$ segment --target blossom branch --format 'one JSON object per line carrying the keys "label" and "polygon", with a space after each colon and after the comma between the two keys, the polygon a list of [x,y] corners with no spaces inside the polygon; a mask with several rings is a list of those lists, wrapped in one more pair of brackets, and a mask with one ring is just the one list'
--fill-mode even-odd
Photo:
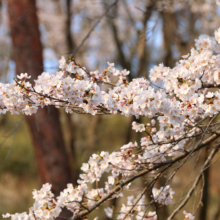
{"label": "blossom branch", "polygon": [[174,218],[176,214],[180,211],[180,209],[184,207],[184,206],[187,202],[191,196],[193,192],[196,188],[202,176],[204,171],[206,168],[206,167],[218,151],[220,146],[220,145],[217,145],[212,151],[202,167],[201,171],[200,172],[196,178],[192,186],[188,192],[185,198],[181,203],[172,213],[168,218],[167,220],[170,220]]}

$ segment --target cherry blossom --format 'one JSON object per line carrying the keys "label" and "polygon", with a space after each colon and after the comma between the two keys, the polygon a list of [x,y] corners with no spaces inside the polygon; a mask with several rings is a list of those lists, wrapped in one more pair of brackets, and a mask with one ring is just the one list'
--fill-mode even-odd
{"label": "cherry blossom", "polygon": [[[73,213],[73,218],[78,215],[85,216],[100,205],[109,199],[114,199],[124,196],[124,191],[128,190],[133,180],[141,175],[152,172],[157,172],[160,167],[175,163],[178,157],[182,159],[199,149],[185,144],[196,138],[202,138],[206,134],[210,138],[213,133],[218,137],[211,126],[204,131],[202,122],[206,119],[210,119],[210,124],[220,112],[220,57],[218,53],[219,29],[215,33],[215,39],[206,35],[201,35],[195,42],[195,46],[187,56],[183,56],[173,69],[161,64],[150,69],[150,79],[140,78],[128,82],[126,76],[130,74],[128,70],[117,69],[113,63],[107,63],[107,69],[89,71],[76,62],[72,57],[66,60],[63,56],[59,62],[59,70],[54,76],[44,71],[32,84],[28,81],[31,77],[26,73],[21,73],[12,84],[6,84],[0,83],[0,113],[5,113],[30,115],[36,113],[39,108],[52,105],[58,108],[64,108],[67,113],[110,114],[121,114],[127,116],[135,116],[138,120],[142,117],[148,117],[148,123],[142,123],[132,122],[132,128],[137,132],[142,132],[143,136],[140,141],[123,145],[117,151],[111,152],[102,151],[101,153],[92,154],[87,163],[83,163],[81,168],[82,172],[79,176],[77,187],[69,183],[56,199],[53,194],[49,183],[43,185],[41,189],[33,191],[34,203],[29,212],[2,215],[4,218],[19,219],[55,219],[65,207]],[[158,219],[154,211],[145,210],[145,199],[144,194],[127,196],[127,203],[118,208],[117,219]],[[172,203],[174,192],[169,184],[158,189],[152,186],[152,200],[159,205],[168,205]],[[112,219],[113,211],[109,207],[104,209],[108,217]],[[93,183],[97,183],[104,179],[104,184],[95,188],[90,187]],[[192,215],[184,211],[185,219],[195,219]],[[200,148],[203,143],[199,143]],[[157,85],[158,81],[161,86]]]}
{"label": "cherry blossom", "polygon": [[183,211],[184,216],[184,220],[193,220],[195,217],[190,213],[185,212],[187,211]]}
{"label": "cherry blossom", "polygon": [[173,194],[175,193],[169,185],[165,186],[167,187],[161,187],[159,190],[155,188],[154,187],[152,191],[154,200],[158,203],[163,205],[167,205],[171,203],[172,202]]}

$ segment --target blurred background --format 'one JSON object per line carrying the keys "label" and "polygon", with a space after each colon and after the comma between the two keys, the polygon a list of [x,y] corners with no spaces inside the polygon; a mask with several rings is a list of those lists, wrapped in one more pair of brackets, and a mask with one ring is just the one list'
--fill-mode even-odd
{"label": "blurred background", "polygon": [[[16,75],[22,72],[30,74],[33,80],[44,71],[54,74],[59,69],[58,60],[62,57],[74,56],[77,62],[89,70],[104,70],[107,66],[107,61],[115,63],[118,68],[131,70],[130,79],[140,77],[148,77],[149,71],[153,66],[162,63],[172,68],[181,56],[189,53],[194,44],[194,39],[201,34],[207,34],[213,36],[214,30],[220,26],[220,11],[214,0],[103,0],[0,0],[0,78],[2,83],[11,83]],[[49,107],[41,110],[34,116],[27,116],[6,114],[0,116],[0,214],[28,211],[33,202],[32,195],[33,189],[39,189],[42,183],[48,182],[53,184],[53,190],[56,196],[70,182],[76,185],[82,162],[86,162],[93,153],[104,151],[112,152],[131,141],[140,140],[141,135],[131,130],[131,122],[137,120],[132,117],[128,118],[119,115],[109,116],[72,115],[66,114],[64,110]],[[219,162],[215,162],[215,166],[211,166],[205,173],[204,179],[205,185],[203,192],[203,209],[197,207],[201,194],[201,185],[187,204],[185,210],[192,213],[196,210],[196,218],[203,220],[220,220],[220,179],[218,170]],[[206,156],[209,151],[205,149],[196,155],[180,170],[172,181],[172,186],[176,191],[174,202],[167,208],[163,208],[159,211],[160,219],[165,219],[178,202],[182,200]],[[157,181],[156,187],[164,185],[172,170]],[[150,175],[136,182],[137,188],[143,187]],[[120,202],[113,201],[108,204],[119,208],[121,203],[126,202],[122,198]],[[99,213],[99,219],[107,219],[103,211]],[[147,118],[138,120],[140,122],[148,122]],[[177,219],[184,219],[181,212]],[[145,196],[150,200],[149,194]],[[139,194],[136,190],[133,194]]]}

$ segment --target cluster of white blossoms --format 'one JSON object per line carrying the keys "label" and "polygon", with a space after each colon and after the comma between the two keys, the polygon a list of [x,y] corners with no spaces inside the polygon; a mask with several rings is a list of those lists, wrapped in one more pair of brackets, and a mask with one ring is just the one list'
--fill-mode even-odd
{"label": "cluster of white blossoms", "polygon": [[173,194],[175,193],[169,185],[168,185],[164,187],[162,187],[159,189],[153,188],[152,192],[153,196],[153,197],[155,201],[156,202],[163,205],[167,205],[171,203],[173,198]]}
{"label": "cluster of white blossoms", "polygon": [[[15,219],[54,219],[64,206],[75,214],[92,206],[111,191],[114,187],[146,167],[150,168],[186,151],[185,145],[191,138],[202,136],[202,130],[198,122],[205,118],[217,115],[220,111],[220,55],[216,53],[219,49],[215,41],[220,42],[220,33],[218,29],[215,33],[215,39],[205,35],[200,36],[196,41],[196,49],[191,49],[190,54],[184,56],[173,69],[166,67],[162,64],[150,70],[150,82],[144,78],[133,79],[129,84],[126,78],[130,71],[117,69],[112,63],[108,63],[108,67],[103,71],[88,71],[71,58],[67,62],[63,56],[60,62],[60,71],[53,75],[45,72],[40,75],[33,86],[28,80],[30,76],[26,73],[17,77],[12,84],[6,84],[0,83],[0,113],[10,112],[14,114],[22,113],[28,115],[36,113],[39,108],[50,105],[60,108],[65,108],[67,113],[79,112],[94,114],[121,114],[127,116],[135,116],[139,118],[144,115],[152,120],[148,124],[133,122],[131,127],[137,132],[145,132],[146,136],[141,138],[140,146],[136,143],[132,143],[122,146],[120,150],[112,153],[104,152],[92,155],[87,163],[82,164],[82,173],[79,178],[77,188],[70,184],[55,200],[50,190],[50,185],[44,185],[42,189],[34,192],[35,203],[28,214],[24,213],[12,215],[8,214],[3,216]],[[168,185],[158,190],[154,188],[152,192],[155,202],[166,205],[172,202],[174,192]],[[152,215],[151,219],[156,219],[156,214],[147,213],[136,205],[133,209],[138,212],[136,219],[148,219]],[[90,189],[89,184],[100,181],[104,173],[109,173],[108,177],[103,188]],[[118,219],[123,219],[126,215],[130,205],[123,205]],[[122,191],[111,198],[116,198],[123,195]],[[152,82],[162,85],[158,90]],[[107,208],[106,212],[109,217],[112,212]],[[130,199],[129,204],[135,201]],[[132,218],[130,212],[128,219]]]}
{"label": "cluster of white blossoms", "polygon": [[[132,196],[127,197],[127,204],[122,204],[121,211],[120,209],[120,213],[117,217],[117,220],[124,220],[122,219],[128,220],[132,220],[135,215],[136,219],[137,220],[157,220],[157,216],[155,210],[154,212],[150,211],[146,211],[146,208],[144,204],[146,204],[145,196],[143,195],[139,195],[135,198],[132,194]],[[111,218],[112,216],[113,215],[108,215],[110,213],[114,214],[112,209],[108,207],[106,210],[106,213],[108,217]],[[129,215],[127,214],[131,212],[133,213]],[[107,210],[108,208],[108,212],[107,214]]]}
{"label": "cluster of white blossoms", "polygon": [[7,218],[11,217],[12,220],[20,220],[39,219],[54,219],[59,216],[59,215],[62,210],[59,204],[54,200],[54,196],[51,190],[52,185],[47,183],[42,186],[42,187],[39,191],[35,190],[33,192],[33,197],[35,201],[33,206],[30,210],[28,215],[26,212],[20,214],[18,213],[12,215],[8,213],[5,215],[3,215],[3,218]]}
{"label": "cluster of white blossoms", "polygon": [[[112,190],[115,185],[119,184],[126,177],[128,177],[135,173],[136,173],[136,166],[137,166],[134,162],[134,158],[131,153],[136,147],[137,149],[137,144],[133,144],[130,142],[129,144],[122,146],[120,152],[113,152],[111,155],[107,152],[102,152],[99,154],[93,154],[89,159],[88,163],[83,163],[81,169],[85,173],[80,174],[80,178],[77,182],[79,183],[78,187],[74,188],[72,184],[68,184],[68,186],[60,195],[57,199],[58,204],[61,204],[62,207],[65,207],[74,213],[76,213],[80,210],[82,200],[87,207],[91,207],[97,201],[101,198],[106,195]],[[99,182],[104,172],[112,173],[108,177],[104,188],[89,189],[88,183]],[[115,196],[116,198],[124,194],[121,193]]]}

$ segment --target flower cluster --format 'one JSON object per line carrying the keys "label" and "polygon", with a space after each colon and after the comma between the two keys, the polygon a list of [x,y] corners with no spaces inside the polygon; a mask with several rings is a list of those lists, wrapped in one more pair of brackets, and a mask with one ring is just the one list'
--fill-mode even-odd
{"label": "flower cluster", "polygon": [[[146,203],[144,194],[143,196],[138,195],[136,198],[132,195],[127,198],[127,204],[122,204],[122,206],[120,212],[121,214],[118,215],[117,220],[122,220],[124,219],[129,220],[133,219],[134,216],[136,216],[136,219],[139,220],[143,219],[144,220],[157,220],[157,217],[156,212],[151,212],[153,211],[147,212],[145,209],[145,208],[144,204]],[[128,215],[128,214],[132,210],[131,214]]]}
{"label": "flower cluster", "polygon": [[159,190],[155,188],[154,187],[152,191],[153,197],[155,201],[156,202],[163,205],[167,205],[171,203],[173,198],[173,194],[175,193],[169,185],[168,185],[164,187],[161,187]]}
{"label": "flower cluster", "polygon": [[33,197],[35,201],[33,206],[30,210],[28,215],[26,212],[22,213],[21,214],[17,213],[13,215],[9,214],[3,215],[3,218],[7,218],[11,217],[12,220],[18,220],[22,219],[23,220],[46,219],[50,220],[54,219],[59,216],[59,215],[62,210],[59,204],[54,200],[54,196],[52,192],[51,191],[51,184],[45,183],[39,191],[35,190],[33,192]]}

